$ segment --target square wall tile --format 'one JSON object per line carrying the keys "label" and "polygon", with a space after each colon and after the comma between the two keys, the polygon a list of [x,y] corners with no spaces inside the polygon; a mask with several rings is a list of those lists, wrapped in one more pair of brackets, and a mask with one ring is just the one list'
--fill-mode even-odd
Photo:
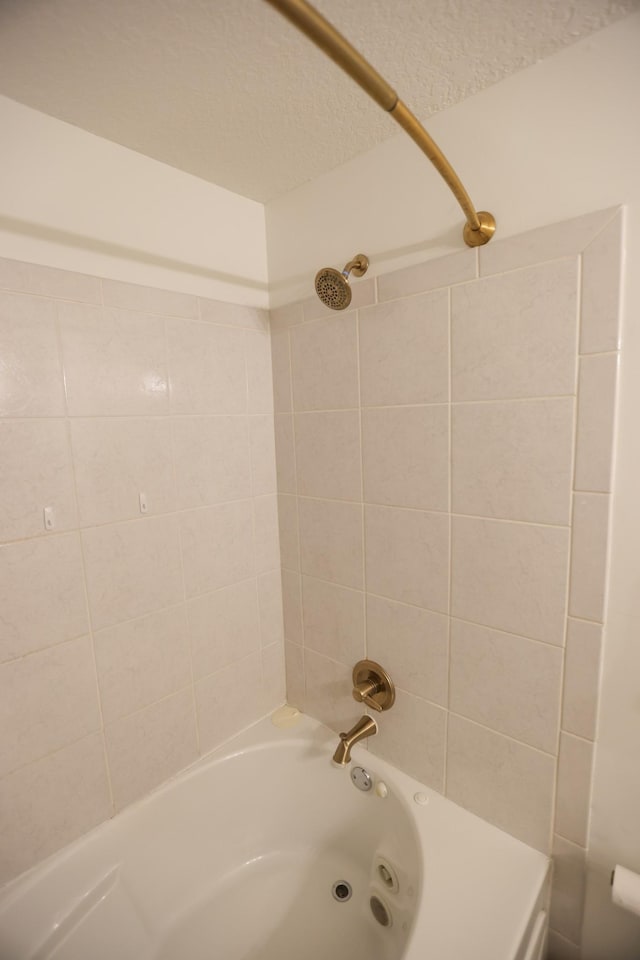
{"label": "square wall tile", "polygon": [[198,298],[199,314],[201,320],[203,321],[265,332],[269,331],[269,316],[267,310],[244,305],[202,298]]}
{"label": "square wall tile", "polygon": [[263,698],[262,685],[262,668],[261,653],[257,652],[195,683],[195,691],[200,737],[200,748],[202,753],[207,753],[258,719],[261,715]]}
{"label": "square wall tile", "polygon": [[362,508],[360,504],[342,503],[338,501],[300,499],[299,507],[301,571],[311,576],[356,588],[363,588],[363,549]]}
{"label": "square wall tile", "polygon": [[590,740],[595,740],[598,699],[598,691],[602,637],[602,625],[586,621],[576,620],[569,618],[568,623],[567,640],[565,658],[564,687],[562,722],[562,728],[566,731]]}
{"label": "square wall tile", "polygon": [[483,400],[566,395],[575,393],[575,358],[577,331],[578,283],[577,258],[541,264],[514,272],[461,285],[452,289],[452,396],[454,400]]}
{"label": "square wall tile", "polygon": [[448,402],[449,396],[449,298],[447,290],[386,304],[380,304],[360,312],[359,333],[361,396],[363,406]]}
{"label": "square wall tile", "polygon": [[550,929],[548,934],[547,943],[546,960],[581,960],[581,950],[580,946],[557,933],[554,929]]}
{"label": "square wall tile", "polygon": [[261,574],[258,578],[258,590],[261,644],[263,648],[277,643],[282,645],[284,638],[283,601],[282,594],[282,581],[281,570],[277,569]]}
{"label": "square wall tile", "polygon": [[253,498],[254,516],[255,560],[256,573],[260,574],[280,568],[281,558],[280,554],[279,535],[278,498],[274,496]]}
{"label": "square wall tile", "polygon": [[302,612],[302,587],[300,574],[283,568],[282,573],[283,608],[285,639],[290,642],[302,646],[304,641],[303,635]]}
{"label": "square wall tile", "polygon": [[275,495],[277,491],[276,459],[273,415],[254,415],[249,418],[249,434],[251,454],[251,478],[253,496]]}
{"label": "square wall tile", "polygon": [[449,626],[447,617],[413,606],[374,596],[367,595],[367,656],[386,666],[398,688],[446,707],[448,696],[448,638]]}
{"label": "square wall tile", "polygon": [[306,712],[304,661],[303,648],[293,643],[285,642],[286,699],[288,703]]}
{"label": "square wall tile", "polygon": [[262,712],[268,714],[280,707],[286,702],[286,674],[284,648],[282,643],[272,645],[262,650]]}
{"label": "square wall tile", "polygon": [[187,610],[194,680],[215,672],[257,651],[260,647],[259,617],[256,579],[249,579],[187,601]]}
{"label": "square wall tile", "polygon": [[305,712],[317,719],[338,733],[349,730],[362,715],[363,711],[362,705],[355,702],[352,695],[352,667],[329,659],[309,649],[304,650],[304,662],[306,689],[305,698]]}
{"label": "square wall tile", "polygon": [[247,374],[248,400],[248,411],[252,414],[274,414],[274,404],[273,381],[270,336],[268,332],[245,331],[245,343]]}
{"label": "square wall tile", "polygon": [[444,773],[446,722],[446,711],[426,701],[399,690],[392,710],[380,721],[378,732],[368,743],[369,750],[374,754],[388,760],[433,789],[442,792],[444,788]]}
{"label": "square wall tile", "polygon": [[364,498],[366,502],[437,511],[448,511],[449,495],[449,411],[446,405],[435,406],[389,407],[362,410],[363,471],[364,475]]}
{"label": "square wall tile", "polygon": [[147,614],[183,600],[183,591],[177,519],[173,517],[144,519],[88,529],[82,533],[88,596],[93,628],[97,630]]}
{"label": "square wall tile", "polygon": [[169,420],[162,418],[71,419],[70,428],[81,525],[94,525],[136,518],[141,516],[140,495],[144,495],[147,513],[151,515],[169,512],[176,507],[174,471],[171,449],[171,434]]}
{"label": "square wall tile", "polygon": [[302,323],[304,319],[303,307],[302,300],[269,309],[269,318],[272,335],[276,330],[287,329],[291,326]]}
{"label": "square wall tile", "polygon": [[191,689],[186,689],[133,714],[108,724],[105,729],[105,737],[115,808],[119,810],[146,794],[196,760],[198,751],[193,694]]}
{"label": "square wall tile", "polygon": [[185,610],[183,604],[97,632],[94,636],[95,655],[104,721],[109,722],[146,707],[188,685],[191,681],[191,667],[187,639]]}
{"label": "square wall tile", "polygon": [[446,794],[448,798],[528,844],[545,853],[549,852],[555,769],[555,758],[452,714],[449,719]]}
{"label": "square wall tile", "polygon": [[0,293],[0,355],[3,359],[3,373],[0,388],[0,416],[10,417],[65,416],[65,405],[61,364],[56,327],[55,302],[33,297]]}
{"label": "square wall tile", "polygon": [[275,414],[275,444],[277,479],[277,493],[296,494],[296,472],[293,419],[292,414]]}
{"label": "square wall tile", "polygon": [[59,532],[75,527],[77,522],[71,454],[66,422],[61,420],[34,420],[30,421],[0,421],[0,542],[39,536],[45,533],[43,510],[50,507],[55,517],[55,529]]}
{"label": "square wall tile", "polygon": [[356,318],[354,312],[294,327],[290,330],[294,404],[295,411],[354,408],[358,406],[358,370]]}
{"label": "square wall tile", "polygon": [[362,490],[360,430],[360,416],[357,410],[352,411],[312,412],[296,414],[294,427],[298,493],[303,496],[361,501]]}
{"label": "square wall tile", "polygon": [[582,278],[580,354],[615,352],[619,347],[621,280],[623,257],[623,211],[619,210],[613,218],[585,249],[582,256]]}
{"label": "square wall tile", "polygon": [[593,749],[593,743],[563,732],[560,739],[555,824],[555,831],[564,838],[585,847],[587,842]]}
{"label": "square wall tile", "polygon": [[205,323],[199,323],[180,320],[168,320],[167,325],[167,343],[171,401],[171,411],[175,414],[238,414],[247,412],[247,379],[245,361],[244,331]]}
{"label": "square wall tile", "polygon": [[574,494],[574,504],[571,553],[571,578],[569,600],[569,613],[574,617],[602,622],[604,617],[607,559],[608,521],[610,502],[610,496],[602,494],[581,494]]}
{"label": "square wall tile", "polygon": [[25,541],[0,547],[0,609],[2,613],[2,630],[0,634],[0,662],[16,658],[88,632],[88,622],[80,541],[76,533]]}
{"label": "square wall tile", "polygon": [[441,287],[446,287],[477,278],[477,251],[467,249],[388,273],[378,278],[379,301],[386,301],[404,297]]}
{"label": "square wall tile", "polygon": [[186,512],[179,517],[186,596],[193,597],[248,578],[255,575],[255,563],[253,537],[252,503],[249,499]]}
{"label": "square wall tile", "polygon": [[243,416],[195,417],[174,417],[171,424],[177,488],[177,502],[180,509],[187,509],[251,497],[252,490],[251,467],[248,420]]}
{"label": "square wall tile", "polygon": [[580,253],[602,231],[615,215],[615,208],[609,208],[531,230],[516,236],[494,241],[479,250],[480,276],[499,273],[546,261],[550,261]]}
{"label": "square wall tile", "polygon": [[586,861],[584,848],[569,842],[556,835],[553,841],[553,859],[554,865],[550,917],[550,922],[555,930],[578,944],[581,938],[586,880]]}
{"label": "square wall tile", "polygon": [[0,666],[0,778],[17,768],[47,755],[98,730],[101,724],[91,641],[86,637],[67,642]]}
{"label": "square wall tile", "polygon": [[5,883],[85,833],[112,815],[112,811],[102,735],[94,734],[34,763],[22,767],[0,781],[0,885]]}
{"label": "square wall tile", "polygon": [[364,596],[362,592],[347,588],[303,575],[302,582],[304,632],[304,646],[332,659],[351,666],[365,655],[364,615]]}
{"label": "square wall tile", "polygon": [[292,406],[291,362],[289,328],[273,329],[271,333],[272,368],[274,399],[274,409],[276,413],[291,412]]}
{"label": "square wall tile", "polygon": [[169,291],[142,285],[114,280],[102,279],[103,303],[108,306],[160,315],[197,319],[198,315],[197,298],[191,295],[173,291]]}
{"label": "square wall tile", "polygon": [[469,518],[453,517],[452,526],[452,616],[532,639],[563,646],[564,636],[569,530],[565,528]]}
{"label": "square wall tile", "polygon": [[614,422],[618,360],[618,354],[586,356],[580,359],[575,478],[575,489],[580,491],[609,492],[611,488],[613,461]]}
{"label": "square wall tile", "polygon": [[300,567],[300,559],[298,525],[298,504],[296,496],[278,495],[278,516],[280,549],[282,566],[289,570],[298,571]]}
{"label": "square wall tile", "polygon": [[61,269],[15,260],[0,258],[0,288],[11,291],[67,300],[72,300],[96,304],[102,304],[101,283],[99,278]]}
{"label": "square wall tile", "polygon": [[164,320],[157,317],[106,308],[100,308],[60,302],[58,309],[68,412],[73,416],[92,416],[155,415],[168,413],[168,391]]}
{"label": "square wall tile", "polygon": [[512,402],[494,402],[454,404],[452,415],[452,507],[453,513],[555,524],[568,524],[570,518],[574,404],[573,398],[561,398]]}
{"label": "square wall tile", "polygon": [[449,516],[419,511],[367,505],[365,512],[366,569],[367,589],[370,593],[410,603],[444,613],[448,612],[449,540]]}
{"label": "square wall tile", "polygon": [[450,707],[454,712],[530,745],[554,754],[557,747],[562,660],[562,650],[554,646],[492,630],[453,619],[452,623],[451,644]]}

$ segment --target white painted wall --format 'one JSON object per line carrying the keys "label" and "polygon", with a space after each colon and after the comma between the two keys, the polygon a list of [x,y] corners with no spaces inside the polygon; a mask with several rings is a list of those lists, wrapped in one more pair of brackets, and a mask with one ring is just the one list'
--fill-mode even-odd
{"label": "white painted wall", "polygon": [[257,203],[0,96],[0,256],[257,306],[267,306],[267,272],[263,205]]}
{"label": "white painted wall", "polygon": [[[583,943],[586,960],[636,960],[640,953],[640,922],[608,904],[610,868],[617,860],[640,872],[640,431],[637,424],[640,405],[640,231],[640,12],[433,118],[428,129],[457,167],[477,205],[495,213],[501,237],[619,203],[627,204],[627,260],[624,329],[608,619],[592,812],[589,890]],[[462,217],[447,190],[408,138],[398,136],[267,206],[267,241],[273,305],[311,294],[314,271],[326,263],[339,266],[360,250],[372,257],[374,273],[459,248]]]}

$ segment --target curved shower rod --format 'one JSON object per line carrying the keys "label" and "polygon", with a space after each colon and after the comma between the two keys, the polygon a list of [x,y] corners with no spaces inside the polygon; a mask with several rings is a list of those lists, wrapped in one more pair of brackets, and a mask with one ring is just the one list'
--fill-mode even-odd
{"label": "curved shower rod", "polygon": [[487,243],[494,235],[496,224],[494,218],[490,212],[476,210],[467,192],[452,166],[434,141],[393,89],[356,49],[316,10],[305,0],[264,0],[282,14],[331,58],[385,110],[389,113],[414,141],[431,161],[450,188],[463,211],[467,220],[462,235],[466,244],[473,247]]}

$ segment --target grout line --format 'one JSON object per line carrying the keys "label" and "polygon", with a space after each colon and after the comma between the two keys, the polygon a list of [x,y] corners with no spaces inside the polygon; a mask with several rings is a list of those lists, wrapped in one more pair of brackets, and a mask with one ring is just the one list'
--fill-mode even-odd
{"label": "grout line", "polygon": [[[112,813],[116,808],[110,765],[108,757],[106,738],[106,729],[99,678],[95,645],[95,632],[89,599],[84,541],[80,530],[77,535],[79,542],[82,571],[83,587],[92,653],[97,695],[102,736],[106,776],[109,791]],[[74,487],[76,486],[74,466]]]}
{"label": "grout line", "polygon": [[[509,275],[520,271],[529,270],[538,267],[546,266],[551,263],[555,263],[565,261],[572,261],[579,257],[582,253],[582,249],[559,253],[554,256],[550,256],[542,259],[526,260],[526,262],[498,270],[489,270],[485,267],[478,279],[482,281],[491,278],[496,278]],[[525,234],[521,234],[514,237],[510,237],[502,238],[502,242],[507,242]],[[543,228],[532,228],[532,231]],[[496,250],[495,246],[491,249]]]}
{"label": "grout line", "polygon": [[[176,610],[184,606],[188,607],[191,603],[255,580],[255,577],[246,577],[241,580],[235,581],[175,602],[159,607],[137,616],[119,620],[94,630],[95,635],[144,620],[154,616]],[[89,635],[88,623],[87,629],[68,637],[33,649],[14,657],[10,657],[0,663],[0,669],[6,664],[14,663]],[[273,573],[280,568],[274,568],[263,573]],[[70,531],[67,535],[71,536],[79,531]]]}
{"label": "grout line", "polygon": [[363,657],[367,659],[369,655],[368,622],[368,614],[366,598],[367,594],[366,533],[366,509],[364,503],[364,485],[365,477],[363,439],[363,416],[362,401],[360,332],[361,328],[360,311],[356,311],[356,361],[357,393],[359,401],[358,416],[359,442],[360,490],[361,531],[362,571],[363,597],[362,601],[363,621]]}
{"label": "grout line", "polygon": [[581,941],[579,942],[574,941],[564,935],[549,925],[549,933],[553,933],[559,939],[570,945],[580,951]]}
{"label": "grout line", "polygon": [[[253,419],[263,416],[273,416],[273,411],[249,413],[244,411],[234,412],[202,413],[202,412],[183,414],[167,409],[166,412],[156,414],[144,412],[125,414],[94,414],[90,413],[78,414],[60,414],[25,416],[1,416],[0,421],[30,423],[36,421],[49,422],[53,420],[67,418],[74,421],[88,420],[95,421],[120,421],[124,422],[139,421],[161,421],[171,417],[177,420],[192,420]],[[278,413],[277,416],[288,415]],[[341,411],[326,411],[330,412],[343,412]]]}
{"label": "grout line", "polygon": [[289,385],[291,412],[293,462],[295,493],[295,512],[297,555],[299,569],[296,571],[297,597],[299,603],[301,635],[302,642],[301,647],[303,703],[298,707],[305,712],[307,700],[307,685],[306,652],[302,573],[299,499],[298,492],[299,488],[296,437],[296,416],[293,385],[294,381],[293,372],[293,353],[290,328],[286,333],[287,338],[289,365]]}
{"label": "grout line", "polygon": [[[170,415],[178,419],[215,419],[265,416],[274,414],[273,410],[261,413],[243,410],[239,411],[198,412],[181,413],[168,409],[162,413],[154,413],[145,411],[112,414],[90,412],[66,414],[70,419],[113,420],[129,421],[134,419],[141,420],[153,420],[162,419]],[[574,399],[575,393],[520,397],[479,398],[467,400],[451,400],[451,406],[489,405],[494,404],[514,404]],[[419,408],[444,407],[449,406],[449,401],[426,401],[421,403],[403,404],[362,404],[362,410],[395,410]],[[296,416],[358,412],[361,408],[357,406],[310,409],[295,411]],[[0,420],[24,422],[47,421],[60,418],[63,414],[37,414],[30,416],[20,416],[4,415]],[[618,352],[612,353],[583,355],[588,359],[595,357],[618,357]],[[275,411],[276,416],[292,415],[292,411]]]}
{"label": "grout line", "polygon": [[[43,755],[22,763],[15,767],[11,770],[4,773],[0,776],[0,784],[11,777],[18,772],[42,762],[62,753],[67,750],[85,741],[98,737],[102,742],[106,778],[110,797],[112,794],[110,771],[107,761],[104,735],[104,731],[100,729],[95,729],[60,746]],[[112,817],[116,811],[112,801],[112,808],[108,818]],[[105,821],[101,820],[93,826],[98,826]],[[39,865],[42,861],[40,860],[35,863]]]}
{"label": "grout line", "polygon": [[522,746],[556,762],[556,755],[550,751],[541,748],[523,740],[518,739],[512,735],[496,729],[474,718],[469,717],[456,711],[449,710],[450,715],[487,731],[499,737]]}
{"label": "grout line", "polygon": [[[57,305],[55,311],[55,328],[59,354],[59,363],[62,376],[66,416],[65,420],[66,426],[67,449],[71,470],[74,503],[77,526],[73,533],[77,539],[80,556],[82,575],[82,587],[91,653],[102,744],[105,773],[109,795],[110,808],[112,815],[115,810],[115,799],[106,740],[104,713],[97,661],[95,641],[95,633],[89,598],[84,540],[80,527],[80,508],[76,467],[71,434],[71,425],[68,415],[68,390],[62,342],[62,335]],[[102,283],[100,279],[100,290],[102,294]]]}
{"label": "grout line", "polygon": [[570,839],[566,837],[562,834],[556,830],[552,836],[560,838],[564,842],[574,847],[578,850],[586,854],[587,848],[585,845],[580,844],[575,841]]}
{"label": "grout line", "polygon": [[153,709],[157,706],[170,700],[188,691],[191,692],[192,685],[190,681],[187,682],[175,689],[152,701],[139,706],[123,714],[117,716],[108,721],[108,725],[112,726]]}
{"label": "grout line", "polygon": [[[201,757],[201,746],[200,727],[195,690],[195,679],[193,663],[193,653],[187,602],[186,581],[184,566],[184,553],[182,533],[182,525],[177,521],[178,548],[180,567],[180,577],[182,588],[182,601],[180,605],[184,608],[184,618],[185,636],[189,666],[191,695],[193,711],[197,755]],[[177,464],[175,453],[175,426],[173,418],[170,412],[169,417],[169,443],[175,501],[177,504],[178,498],[178,487]],[[164,320],[164,329],[165,364],[169,397],[169,411],[172,407],[172,397],[167,320]],[[198,300],[198,311],[200,306]]]}
{"label": "grout line", "polygon": [[[261,333],[269,333],[262,325],[233,323],[215,320],[203,320],[200,315],[196,316],[187,315],[183,313],[167,313],[163,311],[136,308],[104,303],[103,280],[111,282],[111,278],[95,278],[100,283],[100,297],[96,300],[83,300],[51,294],[43,294],[5,287],[0,287],[0,295],[23,297],[56,304],[62,304],[80,308],[95,309],[104,309],[130,315],[161,320],[179,321],[202,324],[207,326]],[[200,300],[205,299],[191,294],[180,294],[186,296],[191,296],[198,301],[198,314],[200,314]],[[259,307],[248,307],[257,311],[267,309]],[[242,304],[231,304],[236,307]],[[228,301],[213,301],[226,303]],[[148,288],[155,290],[160,288]],[[75,271],[65,271],[71,273]]]}
{"label": "grout line", "polygon": [[575,402],[573,408],[571,444],[570,484],[569,499],[570,509],[569,534],[566,573],[564,588],[564,612],[563,637],[557,708],[557,727],[555,744],[556,758],[551,797],[552,805],[551,810],[549,843],[552,850],[557,814],[558,793],[560,778],[560,752],[565,695],[568,623],[569,619],[573,563],[574,506],[575,500],[573,492],[576,484],[577,452],[579,437],[578,433],[580,402],[580,385],[581,361],[579,355],[579,348],[581,332],[582,306],[582,274],[583,270],[582,253],[577,258],[576,284],[575,349],[574,368]]}
{"label": "grout line", "polygon": [[[255,506],[256,502],[254,450],[248,411],[250,407],[250,383],[248,359],[247,339],[245,335],[243,339],[243,349],[245,364],[245,403],[247,412],[245,428],[245,435],[247,447],[249,468],[249,478],[251,494],[252,508],[251,512],[254,578],[253,576],[258,618],[258,638],[260,662],[261,691],[265,691],[265,680],[264,659],[262,653],[264,648],[259,583],[261,574],[258,570],[257,557],[257,526]],[[278,553],[280,557],[279,529],[278,528]],[[276,513],[277,511],[277,489],[276,491]],[[274,456],[275,454],[275,434],[274,436]],[[271,354],[269,359],[271,367]],[[272,413],[272,418],[276,415]]]}
{"label": "grout line", "polygon": [[[565,524],[478,515],[453,512],[450,517],[463,520],[485,521],[493,523],[506,524],[562,530],[569,530],[571,526],[569,521]],[[383,510],[393,510],[424,514],[436,517],[445,517],[449,515],[449,511],[396,504],[378,503],[364,500],[364,505]],[[349,504],[360,507],[360,501],[298,494],[301,500],[326,503]],[[293,496],[284,493],[280,496]],[[601,496],[610,496],[607,492]]]}
{"label": "grout line", "polygon": [[[131,516],[113,520],[108,520],[98,523],[82,525],[61,529],[55,533],[44,533],[18,539],[0,542],[0,547],[50,539],[55,537],[77,532],[83,533],[126,524],[133,524],[166,519],[212,510],[235,504],[251,504],[258,500],[263,500],[279,496],[272,492],[271,494],[260,494],[255,497],[245,496],[237,499],[220,501],[192,507],[188,507],[143,515]],[[281,496],[291,496],[288,494],[281,494]]]}
{"label": "grout line", "polygon": [[[453,574],[453,430],[452,389],[453,368],[452,345],[452,300],[451,291],[449,287],[448,296],[447,350],[448,356],[448,457],[448,591],[447,616],[447,689],[445,722],[442,791],[444,796],[447,796],[449,741],[449,728],[451,697],[452,652],[452,614],[453,598],[452,594]],[[476,251],[476,276],[478,266],[477,249]]]}

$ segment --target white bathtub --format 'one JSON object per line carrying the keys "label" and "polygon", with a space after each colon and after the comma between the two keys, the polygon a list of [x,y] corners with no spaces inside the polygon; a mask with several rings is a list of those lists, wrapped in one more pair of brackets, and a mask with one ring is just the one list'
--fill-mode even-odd
{"label": "white bathtub", "polygon": [[[338,960],[539,960],[546,928],[547,858],[470,814],[359,747],[354,748],[352,766],[363,765],[372,776],[375,788],[365,793],[353,786],[348,768],[338,769],[329,762],[338,738],[332,732],[306,717],[285,731],[265,719],[155,793],[117,816],[0,891],[0,960]],[[373,895],[384,905],[391,923],[384,927],[374,918],[369,901]],[[350,900],[336,901],[331,890],[339,880],[351,886]]]}

